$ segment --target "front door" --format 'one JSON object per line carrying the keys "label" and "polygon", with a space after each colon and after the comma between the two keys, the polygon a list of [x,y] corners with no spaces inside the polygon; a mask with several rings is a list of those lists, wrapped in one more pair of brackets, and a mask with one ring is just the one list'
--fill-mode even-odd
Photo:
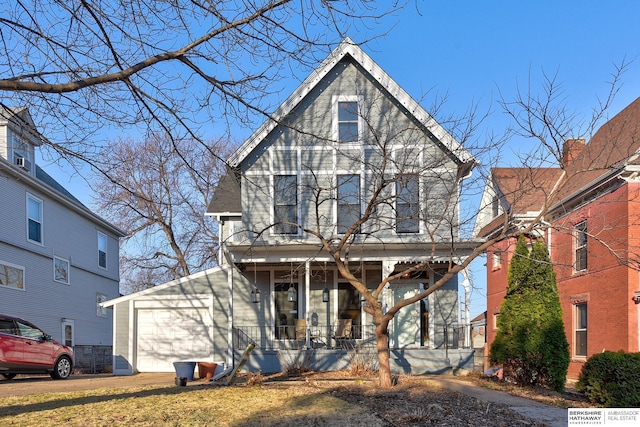
{"label": "front door", "polygon": [[295,339],[295,331],[296,319],[298,319],[298,303],[299,291],[297,283],[288,282],[286,283],[274,283],[274,290],[275,314],[275,338],[280,340],[287,339]]}
{"label": "front door", "polygon": [[69,319],[63,319],[62,324],[62,330],[63,344],[69,347],[73,348],[74,344],[74,321]]}
{"label": "front door", "polygon": [[[393,328],[391,332],[392,344],[394,347],[399,348],[420,344],[420,314],[419,303],[415,303],[405,307],[398,311],[392,322]],[[394,294],[394,304],[398,303],[401,299],[407,299],[413,297],[418,291],[416,284],[407,284],[405,285],[398,285],[393,288]]]}

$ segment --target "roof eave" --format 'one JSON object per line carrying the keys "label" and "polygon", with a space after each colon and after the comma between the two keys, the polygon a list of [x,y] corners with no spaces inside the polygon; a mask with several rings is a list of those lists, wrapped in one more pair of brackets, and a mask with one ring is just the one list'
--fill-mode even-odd
{"label": "roof eave", "polygon": [[285,101],[273,114],[270,119],[266,120],[241,146],[236,152],[229,157],[228,164],[233,167],[238,167],[254,148],[277,126],[278,122],[293,110],[337,64],[344,56],[349,55],[356,61],[397,100],[405,108],[449,150],[459,163],[466,164],[473,162],[471,169],[478,161],[441,125],[418,103],[381,68],[376,62],[349,38],[346,38],[303,82]]}

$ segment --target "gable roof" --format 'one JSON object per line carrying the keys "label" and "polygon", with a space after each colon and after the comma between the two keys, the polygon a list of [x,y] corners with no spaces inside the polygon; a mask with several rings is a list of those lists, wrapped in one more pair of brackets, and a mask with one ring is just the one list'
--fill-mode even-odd
{"label": "gable roof", "polygon": [[231,216],[241,215],[242,211],[241,204],[241,191],[239,181],[234,170],[228,170],[227,172],[220,180],[214,191],[213,196],[207,208],[206,215]]}
{"label": "gable roof", "polygon": [[[59,203],[119,237],[127,236],[125,232],[98,215],[84,205],[63,186],[36,164],[34,175],[21,170],[10,161],[0,155],[0,169],[24,184],[36,189]],[[0,127],[7,127],[11,124],[28,133],[32,138],[30,142],[40,146],[45,139],[38,131],[35,125],[27,107],[11,108],[0,106]]]}
{"label": "gable roof", "polygon": [[566,179],[561,184],[560,190],[555,201],[562,202],[590,184],[600,181],[610,174],[617,174],[625,167],[629,165],[640,165],[640,96],[602,126],[593,136],[589,142],[566,167]]}
{"label": "gable roof", "polygon": [[285,117],[296,107],[345,56],[350,56],[365,70],[444,145],[461,164],[470,163],[475,163],[473,156],[459,143],[428,113],[376,63],[359,47],[350,38],[346,38],[339,45],[298,87],[281,105],[273,114],[271,118],[267,120],[248,138],[228,160],[228,164],[232,167],[238,167],[241,163],[251,152],[278,124]]}
{"label": "gable roof", "polygon": [[[513,217],[524,218],[537,215],[554,187],[562,175],[562,169],[558,168],[492,168],[490,178],[492,187],[497,193],[497,197],[503,212],[508,213]],[[505,220],[505,213],[503,213],[482,226],[475,234],[481,237],[487,237],[493,232],[501,228]],[[489,205],[484,209],[492,209]]]}
{"label": "gable roof", "polygon": [[[602,126],[598,130],[587,144],[579,143],[572,147],[577,150],[565,157],[564,170],[560,168],[493,168],[491,174],[491,183],[498,196],[504,211],[514,216],[524,217],[528,212],[539,212],[545,202],[549,203],[549,213],[564,206],[574,198],[579,197],[619,176],[629,166],[637,168],[640,164],[640,96]],[[487,236],[503,225],[505,219],[504,214],[492,219],[475,234],[479,236]],[[551,199],[547,198],[555,187],[559,192]],[[575,139],[565,144],[575,144]]]}
{"label": "gable roof", "polygon": [[25,131],[29,134],[31,143],[37,146],[42,145],[42,135],[37,130],[28,108],[26,107],[19,107],[11,108],[0,105],[0,126],[12,124],[12,125]]}
{"label": "gable roof", "polygon": [[226,274],[230,274],[228,266],[217,266],[206,270],[201,271],[161,284],[136,292],[106,301],[102,302],[100,305],[106,308],[112,307],[122,302],[123,302],[142,297],[152,296],[153,294],[162,292],[172,287],[184,285],[192,281],[205,277],[220,273]]}

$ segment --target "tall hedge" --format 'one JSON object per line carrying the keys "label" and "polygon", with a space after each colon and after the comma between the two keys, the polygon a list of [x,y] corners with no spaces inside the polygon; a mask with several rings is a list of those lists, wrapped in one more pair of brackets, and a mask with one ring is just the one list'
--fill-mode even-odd
{"label": "tall hedge", "polygon": [[505,379],[510,379],[521,385],[542,385],[560,391],[564,389],[569,361],[569,346],[565,335],[560,302],[555,275],[545,244],[541,241],[536,241],[530,251],[526,237],[521,236],[518,240],[515,252],[509,268],[507,293],[501,307],[497,322],[498,332],[490,350],[491,363],[502,364]]}

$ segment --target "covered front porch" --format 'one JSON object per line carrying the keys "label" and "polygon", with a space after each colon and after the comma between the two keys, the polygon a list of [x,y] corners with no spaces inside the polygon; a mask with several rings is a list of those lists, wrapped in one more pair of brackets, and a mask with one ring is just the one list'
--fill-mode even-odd
{"label": "covered front porch", "polygon": [[[300,331],[300,338],[271,339],[262,326],[239,326],[233,328],[233,348],[236,361],[240,359],[249,342],[256,345],[245,367],[252,371],[259,371],[267,373],[306,370],[330,371],[356,369],[376,370],[378,361],[375,337],[373,326],[356,325],[352,327],[353,338],[336,339],[329,334],[325,337],[317,337],[310,327]],[[468,327],[455,325],[444,332],[445,344],[442,348],[433,349],[422,347],[390,348],[390,360],[392,372],[396,374],[438,374],[473,370],[474,350],[465,344],[465,334],[469,333]]]}
{"label": "covered front porch", "polygon": [[[313,262],[301,260],[301,263],[243,264],[237,266],[244,279],[231,287],[234,338],[241,335],[246,340],[253,340],[260,348],[273,349],[287,348],[326,349],[341,348],[374,341],[375,334],[373,320],[366,310],[366,302],[362,295],[341,275],[335,266],[327,262]],[[424,298],[400,310],[388,326],[390,348],[450,348],[457,339],[453,336],[458,314],[458,282],[455,276],[445,284]],[[384,311],[401,300],[409,298],[431,287],[443,274],[443,267],[435,264],[387,284],[377,297]],[[395,261],[362,261],[355,265],[352,273],[370,290],[376,289],[383,279],[398,269],[408,268]]]}

